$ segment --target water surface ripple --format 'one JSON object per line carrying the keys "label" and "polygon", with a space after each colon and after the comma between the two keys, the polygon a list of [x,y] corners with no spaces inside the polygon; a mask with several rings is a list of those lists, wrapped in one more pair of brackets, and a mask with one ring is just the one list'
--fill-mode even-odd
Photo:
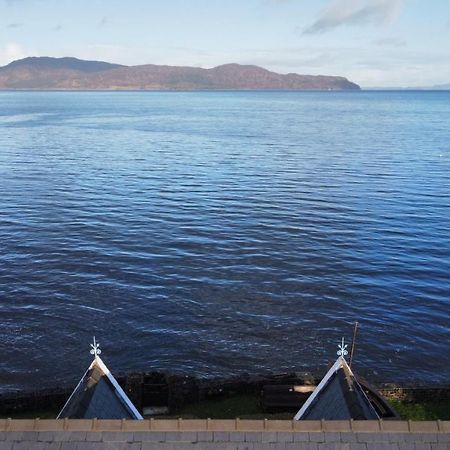
{"label": "water surface ripple", "polygon": [[29,389],[76,381],[89,362],[88,344],[95,333],[112,371],[163,370],[207,376],[289,370],[322,372],[335,357],[336,345],[342,335],[350,339],[354,320],[361,322],[355,367],[372,381],[416,381],[426,383],[445,383],[450,377],[450,92],[397,92],[301,93],[297,92],[95,93],[4,92],[0,94],[0,380],[0,390]]}

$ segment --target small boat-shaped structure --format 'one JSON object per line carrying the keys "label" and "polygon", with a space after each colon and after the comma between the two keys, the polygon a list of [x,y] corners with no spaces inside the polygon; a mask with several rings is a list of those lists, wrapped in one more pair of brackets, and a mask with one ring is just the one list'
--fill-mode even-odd
{"label": "small boat-shaped structure", "polygon": [[346,420],[350,419],[359,420],[398,419],[398,415],[383,397],[374,389],[365,384],[360,383],[343,356],[347,355],[346,346],[343,339],[338,352],[338,358],[295,416],[294,420]]}
{"label": "small boat-shaped structure", "polygon": [[94,359],[59,414],[57,418],[86,419],[98,418],[99,419],[143,419],[142,416],[122,389],[100,357],[101,350],[96,342],[94,336],[94,344],[91,344]]}

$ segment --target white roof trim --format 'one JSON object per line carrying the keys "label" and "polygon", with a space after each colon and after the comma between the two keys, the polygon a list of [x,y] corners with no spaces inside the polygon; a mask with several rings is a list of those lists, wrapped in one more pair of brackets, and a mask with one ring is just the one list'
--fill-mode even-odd
{"label": "white roof trim", "polygon": [[97,354],[94,359],[75,388],[58,415],[56,419],[59,419],[61,414],[64,410],[77,390],[79,386],[85,378],[87,373],[92,369],[96,362],[107,377],[116,390],[121,400],[124,402],[136,419],[143,420],[143,417],[136,408],[123,390],[117,382],[107,367]]}
{"label": "white roof trim", "polygon": [[68,399],[59,413],[56,419],[60,419],[61,414],[69,403],[80,385],[86,376],[88,372],[92,367],[95,361],[95,358],[94,360],[85,372],[75,388],[72,392]]}
{"label": "white roof trim", "polygon": [[350,372],[352,376],[353,374],[351,371],[344,358],[340,356],[329,370],[316,388],[306,401],[298,412],[294,417],[294,420],[300,420],[319,393],[323,389],[330,379],[343,365],[347,366],[347,367]]}
{"label": "white roof trim", "polygon": [[[302,407],[294,417],[294,420],[300,420],[320,392],[328,383],[330,379],[341,367],[345,367],[349,372],[354,379],[357,384],[360,388],[362,393],[367,400],[370,405],[370,401],[364,391],[361,387],[357,379],[353,373],[350,367],[343,356],[339,356],[335,363],[329,370],[314,391],[308,398]],[[375,413],[378,417],[378,414],[372,405],[372,407]]]}
{"label": "white roof trim", "polygon": [[112,385],[113,385],[122,401],[125,403],[136,419],[141,420],[143,419],[143,417],[136,408],[123,390],[118,383],[107,367],[98,355],[96,355],[96,361],[99,366],[103,371]]}

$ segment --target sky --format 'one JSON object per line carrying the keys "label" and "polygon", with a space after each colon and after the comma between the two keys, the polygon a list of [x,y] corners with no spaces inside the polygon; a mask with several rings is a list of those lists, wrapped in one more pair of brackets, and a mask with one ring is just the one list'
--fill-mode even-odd
{"label": "sky", "polygon": [[450,83],[450,0],[151,0],[0,0],[0,66],[27,56],[72,56],[84,59],[101,60],[129,65],[150,64],[187,65],[208,68],[227,63],[255,64],[280,73],[339,75],[344,76],[364,87],[400,87],[428,86]]}

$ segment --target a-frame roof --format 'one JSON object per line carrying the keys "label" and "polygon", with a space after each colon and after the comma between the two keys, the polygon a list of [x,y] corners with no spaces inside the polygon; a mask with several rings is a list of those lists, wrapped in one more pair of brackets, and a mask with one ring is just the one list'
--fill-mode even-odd
{"label": "a-frame roof", "polygon": [[115,379],[107,367],[96,352],[94,359],[59,414],[57,418],[86,419],[94,418],[103,419],[144,419]]}
{"label": "a-frame roof", "polygon": [[372,420],[379,419],[379,417],[346,361],[343,356],[339,356],[334,364],[293,419],[298,420],[344,420],[348,419],[363,420]]}

